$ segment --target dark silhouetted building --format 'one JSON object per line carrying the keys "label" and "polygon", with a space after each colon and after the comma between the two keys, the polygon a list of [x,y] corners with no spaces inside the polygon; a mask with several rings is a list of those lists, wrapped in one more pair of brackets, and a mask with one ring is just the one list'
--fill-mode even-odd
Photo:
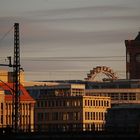
{"label": "dark silhouetted building", "polygon": [[106,117],[106,130],[110,132],[117,133],[139,133],[140,131],[140,104],[124,104],[126,105],[121,105],[115,106],[109,109]]}
{"label": "dark silhouetted building", "polygon": [[139,33],[135,39],[133,40],[125,40],[126,52],[126,75],[127,79],[140,79],[140,31]]}

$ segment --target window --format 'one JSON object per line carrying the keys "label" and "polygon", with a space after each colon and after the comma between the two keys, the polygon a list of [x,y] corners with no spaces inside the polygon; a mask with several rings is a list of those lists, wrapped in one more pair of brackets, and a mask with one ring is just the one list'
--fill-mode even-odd
{"label": "window", "polygon": [[98,102],[100,107],[100,100]]}
{"label": "window", "polygon": [[105,106],[103,104],[103,100],[101,100],[101,106]]}
{"label": "window", "polygon": [[95,112],[93,112],[93,120],[95,120]]}
{"label": "window", "polygon": [[40,107],[40,101],[37,101],[37,107]]}
{"label": "window", "polygon": [[47,101],[44,101],[44,106],[47,107]]}
{"label": "window", "polygon": [[7,105],[9,106],[9,110],[13,109],[12,108],[12,104],[10,103]]}
{"label": "window", "polygon": [[1,110],[3,110],[3,103],[1,103]]}
{"label": "window", "polygon": [[43,119],[43,113],[38,113],[38,121],[42,121]]}
{"label": "window", "polygon": [[56,108],[58,105],[58,101],[56,99],[55,105],[56,103]]}
{"label": "window", "polygon": [[1,115],[1,124],[3,124],[3,115]]}
{"label": "window", "polygon": [[45,121],[49,121],[49,113],[45,112],[44,115],[44,119]]}
{"label": "window", "polygon": [[98,112],[96,112],[96,120],[98,120]]}
{"label": "window", "polygon": [[120,99],[123,100],[127,100],[128,94],[126,93],[121,93],[120,95]]}
{"label": "window", "polygon": [[107,107],[109,107],[109,101],[105,102],[107,103]]}
{"label": "window", "polygon": [[66,105],[66,101],[64,100],[62,101],[64,108]]}
{"label": "window", "polygon": [[77,102],[78,107],[79,106],[81,106],[81,103],[79,99]]}
{"label": "window", "polygon": [[90,113],[89,111],[87,115],[89,116],[87,116],[88,118],[86,119],[90,120]]}
{"label": "window", "polygon": [[68,112],[68,120],[73,120],[73,112]]}
{"label": "window", "polygon": [[55,101],[52,100],[52,107],[56,106],[55,105]]}
{"label": "window", "polygon": [[95,100],[93,100],[93,106],[95,106]]}
{"label": "window", "polygon": [[11,91],[9,90],[4,90],[5,95],[12,95]]}
{"label": "window", "polygon": [[88,112],[85,112],[85,120],[87,120],[88,116]]}
{"label": "window", "polygon": [[93,120],[93,112],[91,112],[91,118],[89,119]]}
{"label": "window", "polygon": [[65,112],[63,112],[63,121],[67,120],[67,113]]}
{"label": "window", "polygon": [[94,106],[92,104],[93,100],[90,100],[90,106]]}
{"label": "window", "polygon": [[90,100],[88,100],[88,106],[90,106]]}
{"label": "window", "polygon": [[59,118],[59,113],[57,112],[53,112],[52,115],[52,120],[58,120]]}
{"label": "window", "polygon": [[73,114],[74,120],[80,120],[80,112],[74,112]]}
{"label": "window", "polygon": [[96,99],[96,106],[98,106],[98,101]]}
{"label": "window", "polygon": [[85,100],[85,106],[87,106],[87,100]]}
{"label": "window", "polygon": [[119,94],[117,93],[111,93],[111,96],[110,96],[112,100],[119,100]]}
{"label": "window", "polygon": [[129,100],[136,100],[136,93],[129,93]]}
{"label": "window", "polygon": [[70,102],[68,101],[66,101],[66,106],[69,107],[70,106]]}
{"label": "window", "polygon": [[30,102],[29,104],[29,110],[31,110],[31,106],[32,106]]}

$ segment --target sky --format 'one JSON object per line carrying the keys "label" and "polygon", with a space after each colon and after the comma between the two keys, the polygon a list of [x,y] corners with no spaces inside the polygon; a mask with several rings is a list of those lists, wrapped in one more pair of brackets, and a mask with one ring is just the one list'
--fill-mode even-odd
{"label": "sky", "polygon": [[[0,64],[7,63],[6,57],[11,55],[13,59],[14,48],[13,33],[14,35],[13,26],[15,22],[19,23],[20,33],[20,44],[21,66],[24,70],[25,74],[25,78],[27,81],[32,80],[69,80],[73,79],[82,80],[87,77],[87,73],[94,68],[98,66],[106,66],[111,68],[117,74],[120,79],[124,79],[126,66],[125,61],[125,46],[124,41],[130,39],[135,39],[135,38],[140,30],[140,0],[0,0]],[[10,68],[0,66],[0,70],[13,70]]]}

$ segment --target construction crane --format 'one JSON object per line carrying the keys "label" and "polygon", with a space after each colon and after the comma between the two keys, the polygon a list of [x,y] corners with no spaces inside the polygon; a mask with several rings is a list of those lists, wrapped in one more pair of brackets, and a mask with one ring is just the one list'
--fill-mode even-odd
{"label": "construction crane", "polygon": [[19,23],[15,23],[14,26],[14,58],[13,63],[12,65],[11,58],[12,57],[7,57],[9,61],[9,64],[0,64],[0,66],[4,66],[13,67],[13,95],[12,100],[13,104],[12,117],[12,127],[14,132],[19,132],[20,128],[20,68],[21,70],[20,65],[20,45],[19,28]]}

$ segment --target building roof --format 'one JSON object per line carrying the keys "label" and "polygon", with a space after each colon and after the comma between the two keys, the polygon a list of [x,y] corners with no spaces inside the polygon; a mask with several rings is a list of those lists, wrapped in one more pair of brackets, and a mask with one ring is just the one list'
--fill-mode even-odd
{"label": "building roof", "polygon": [[42,82],[30,81],[26,82],[28,81],[24,82],[23,84],[25,87],[38,86],[52,86],[59,85],[61,83],[53,82]]}
{"label": "building roof", "polygon": [[139,32],[135,39],[136,41],[140,41],[140,32]]}
{"label": "building roof", "polygon": [[140,104],[122,104],[120,105],[115,106],[111,109],[140,109]]}
{"label": "building roof", "polygon": [[[11,101],[12,100],[13,92],[13,83],[1,83],[0,81],[0,88],[5,91],[5,100],[8,101],[8,100]],[[21,85],[20,86],[21,93],[20,97],[20,101],[30,101],[35,102],[35,101],[29,94],[25,88]]]}

